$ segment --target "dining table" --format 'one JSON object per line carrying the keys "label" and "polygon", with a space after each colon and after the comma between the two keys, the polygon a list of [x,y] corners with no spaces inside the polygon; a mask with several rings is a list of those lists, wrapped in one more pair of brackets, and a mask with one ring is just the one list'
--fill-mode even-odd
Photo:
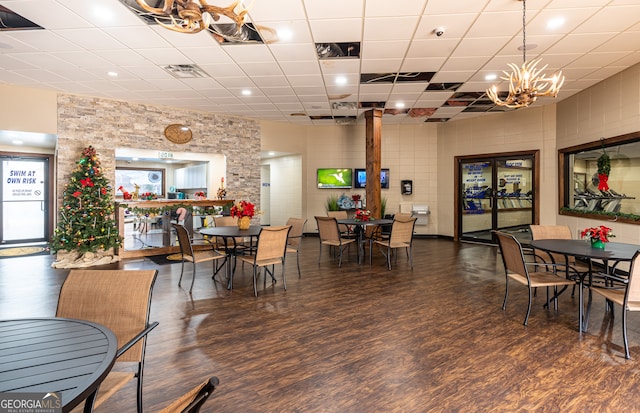
{"label": "dining table", "polygon": [[85,412],[91,412],[98,388],[113,366],[117,350],[117,339],[113,332],[106,327],[89,321],[64,318],[30,318],[26,319],[0,320],[0,394],[5,393],[40,393],[63,412],[69,412],[85,400]]}
{"label": "dining table", "polygon": [[[564,239],[541,239],[539,240],[533,240],[528,243],[531,248],[553,253],[560,254],[566,257],[570,256],[587,261],[589,266],[588,277],[589,277],[587,286],[591,286],[593,278],[593,260],[600,260],[606,275],[611,269],[615,269],[620,262],[630,262],[636,252],[640,249],[640,245],[614,242],[607,242],[604,249],[594,248],[588,240]],[[582,274],[579,278],[579,314],[578,318],[579,332],[586,332],[588,327],[588,318],[592,297],[591,290],[589,290],[589,300],[587,306],[586,317],[584,314],[584,301],[583,290],[586,275]]]}
{"label": "dining table", "polygon": [[[259,237],[262,227],[259,225],[252,225],[247,229],[241,229],[236,225],[232,226],[204,227],[199,229],[200,234],[210,237],[216,237],[222,239],[227,262],[227,289],[233,289],[233,276],[235,269],[236,260],[235,259],[237,255],[246,253],[247,250],[252,251],[254,248],[254,241]],[[240,238],[249,238],[249,246],[236,242]]]}
{"label": "dining table", "polygon": [[[377,219],[361,220],[353,218],[348,219],[341,219],[337,220],[338,224],[342,224],[354,227],[354,233],[356,234],[356,238],[358,246],[358,263],[361,264],[364,256],[364,244],[366,237],[366,226],[374,226],[389,225],[393,223],[393,219]],[[371,251],[370,247],[370,263],[372,262]]]}

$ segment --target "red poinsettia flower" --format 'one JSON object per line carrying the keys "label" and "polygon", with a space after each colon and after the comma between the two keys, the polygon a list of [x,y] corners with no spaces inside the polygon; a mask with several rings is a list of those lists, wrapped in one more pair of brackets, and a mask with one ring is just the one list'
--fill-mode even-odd
{"label": "red poinsettia flower", "polygon": [[616,237],[612,233],[612,229],[601,225],[602,226],[587,228],[581,232],[581,237],[586,238],[590,240],[599,240],[603,242],[609,242],[609,238]]}
{"label": "red poinsettia flower", "polygon": [[80,197],[81,196],[81,192],[79,191],[77,191],[73,193],[72,196],[76,197]]}
{"label": "red poinsettia flower", "polygon": [[255,214],[255,205],[249,202],[245,201],[241,201],[233,206],[230,211],[230,215],[233,217],[242,217],[246,216],[252,218]]}
{"label": "red poinsettia flower", "polygon": [[93,187],[94,185],[94,184],[91,180],[91,178],[84,178],[86,179],[81,179],[80,182],[83,187],[90,186],[88,187]]}
{"label": "red poinsettia flower", "polygon": [[107,191],[107,189],[103,187],[103,188],[100,189],[100,191],[102,195],[106,195]]}

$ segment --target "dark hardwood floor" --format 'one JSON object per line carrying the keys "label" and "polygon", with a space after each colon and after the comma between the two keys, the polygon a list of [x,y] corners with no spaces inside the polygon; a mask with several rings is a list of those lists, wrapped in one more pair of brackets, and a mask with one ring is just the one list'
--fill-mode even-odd
{"label": "dark hardwood floor", "polygon": [[[494,247],[432,239],[416,239],[413,271],[402,254],[390,272],[381,254],[376,251],[373,266],[357,264],[353,250],[341,269],[325,254],[318,265],[318,238],[304,238],[302,250],[302,278],[298,279],[293,255],[287,261],[287,292],[280,281],[263,289],[259,282],[259,297],[253,297],[250,266],[238,267],[233,291],[227,291],[223,283],[211,281],[209,264],[200,264],[193,295],[177,285],[181,264],[158,265],[147,259],[130,259],[116,265],[128,269],[158,268],[159,274],[153,293],[151,319],[161,323],[148,337],[144,386],[145,412],[156,412],[210,374],[218,376],[221,384],[204,407],[203,412],[627,412],[640,411],[640,315],[631,313],[629,323],[632,360],[623,359],[619,307],[612,325],[600,298],[595,299],[588,333],[577,333],[577,300],[568,293],[561,295],[558,314],[542,308],[544,292],[535,300],[528,326],[522,326],[526,304],[526,288],[513,284],[506,312],[501,310],[505,277]],[[0,317],[11,318],[54,315],[59,288],[68,270],[51,269],[52,256],[0,259]],[[131,384],[95,412],[134,412],[135,392]]]}

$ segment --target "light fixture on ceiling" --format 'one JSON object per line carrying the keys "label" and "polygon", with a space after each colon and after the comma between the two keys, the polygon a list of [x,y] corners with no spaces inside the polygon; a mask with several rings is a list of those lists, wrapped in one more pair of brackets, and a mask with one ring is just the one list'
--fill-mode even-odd
{"label": "light fixture on ceiling", "polygon": [[[205,0],[164,0],[163,8],[152,7],[147,4],[146,0],[136,0],[139,6],[153,15],[153,17],[158,24],[167,29],[183,33],[197,33],[203,30],[209,30],[225,38],[237,36],[241,31],[248,9],[243,6],[240,1],[235,1],[227,7],[221,7],[208,4]],[[220,19],[223,15],[232,21],[227,24],[221,24]],[[235,11],[236,7],[239,7],[239,12]]]}
{"label": "light fixture on ceiling", "polygon": [[535,102],[538,97],[550,96],[555,98],[564,82],[564,77],[561,71],[550,78],[542,73],[548,65],[546,65],[539,69],[535,67],[540,63],[541,59],[539,58],[527,63],[526,58],[526,0],[517,0],[523,2],[523,17],[522,21],[523,44],[522,48],[523,54],[523,63],[521,68],[512,63],[508,65],[512,70],[512,74],[504,71],[505,77],[500,78],[509,81],[509,92],[504,100],[500,99],[496,85],[486,91],[487,95],[496,105],[511,108],[515,108],[526,107]]}

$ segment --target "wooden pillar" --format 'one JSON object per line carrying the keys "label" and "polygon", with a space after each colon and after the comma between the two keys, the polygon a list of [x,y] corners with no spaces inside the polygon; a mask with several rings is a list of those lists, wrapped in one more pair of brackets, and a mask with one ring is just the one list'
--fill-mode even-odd
{"label": "wooden pillar", "polygon": [[380,180],[381,160],[381,143],[382,111],[378,109],[374,109],[365,112],[366,128],[366,207],[371,212],[371,216],[375,218],[381,218],[381,184]]}

